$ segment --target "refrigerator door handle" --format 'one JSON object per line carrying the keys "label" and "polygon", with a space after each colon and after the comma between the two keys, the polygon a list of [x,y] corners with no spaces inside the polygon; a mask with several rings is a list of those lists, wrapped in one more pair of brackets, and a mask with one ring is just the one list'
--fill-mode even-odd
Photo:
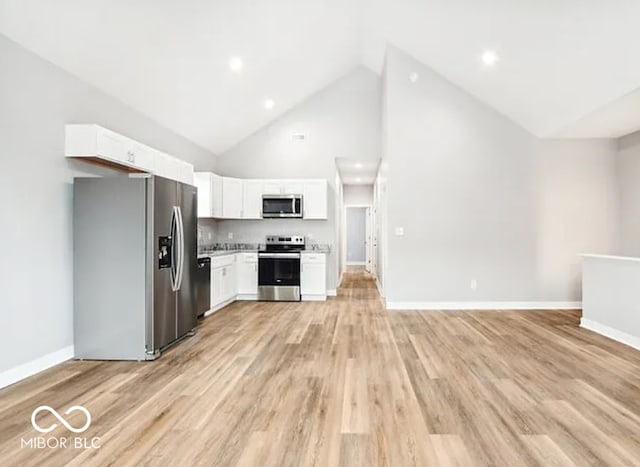
{"label": "refrigerator door handle", "polygon": [[179,232],[180,227],[179,226],[178,207],[174,205],[172,212],[171,232],[172,240],[172,254],[171,277],[171,287],[173,292],[177,291],[179,287],[178,282],[180,261],[178,256],[180,255],[179,240],[180,235]]}
{"label": "refrigerator door handle", "polygon": [[178,223],[179,253],[179,257],[177,279],[177,283],[176,290],[180,290],[183,278],[184,270],[185,247],[184,226],[181,208],[177,206],[175,207],[177,215]]}

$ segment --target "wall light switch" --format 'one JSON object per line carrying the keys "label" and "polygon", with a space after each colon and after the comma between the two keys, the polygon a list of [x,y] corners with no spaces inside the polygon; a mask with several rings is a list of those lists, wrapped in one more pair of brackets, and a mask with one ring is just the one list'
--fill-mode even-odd
{"label": "wall light switch", "polygon": [[228,232],[228,238],[229,240],[233,239],[233,232]]}
{"label": "wall light switch", "polygon": [[208,232],[208,240],[212,240],[212,233],[210,232]]}
{"label": "wall light switch", "polygon": [[470,283],[470,287],[472,290],[476,290],[478,285],[476,279],[471,279]]}
{"label": "wall light switch", "polygon": [[402,227],[396,227],[395,230],[395,235],[398,236],[404,236],[404,228]]}

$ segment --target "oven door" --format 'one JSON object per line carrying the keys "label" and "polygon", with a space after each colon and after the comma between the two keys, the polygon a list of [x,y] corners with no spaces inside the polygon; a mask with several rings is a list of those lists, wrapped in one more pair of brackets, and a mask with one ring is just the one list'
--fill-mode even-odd
{"label": "oven door", "polygon": [[283,217],[298,218],[302,217],[302,195],[263,195],[262,202],[262,217],[265,218]]}
{"label": "oven door", "polygon": [[300,301],[300,253],[259,253],[258,260],[258,288],[260,300],[277,301]]}

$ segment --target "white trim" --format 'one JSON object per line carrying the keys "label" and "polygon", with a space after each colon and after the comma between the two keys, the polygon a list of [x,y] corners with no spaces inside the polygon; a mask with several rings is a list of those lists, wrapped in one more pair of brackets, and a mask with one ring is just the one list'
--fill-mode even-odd
{"label": "white trim", "polygon": [[581,318],[580,327],[594,332],[634,348],[640,351],[640,338],[599,323],[585,318]]}
{"label": "white trim", "polygon": [[207,317],[223,308],[237,300],[236,299],[236,295],[226,301],[220,303],[215,306],[211,309],[204,313],[204,316]]}
{"label": "white trim", "polygon": [[384,296],[381,284],[378,277],[376,277],[376,286],[379,294],[383,299],[384,297]]}
{"label": "white trim", "polygon": [[347,266],[366,266],[366,261],[349,261],[345,264],[347,264]]}
{"label": "white trim", "polygon": [[581,309],[581,302],[387,302],[387,309],[390,310],[556,310]]}
{"label": "white trim", "polygon": [[331,289],[327,291],[327,296],[329,296],[333,297],[337,296],[337,290],[335,289]]}
{"label": "white trim", "polygon": [[235,297],[237,301],[257,301],[258,299],[258,294],[239,294]]}
{"label": "white trim", "polygon": [[0,373],[0,388],[3,388],[68,360],[74,357],[74,346],[71,345],[18,366]]}
{"label": "white trim", "polygon": [[301,297],[301,301],[326,301],[327,297],[327,295],[302,295]]}

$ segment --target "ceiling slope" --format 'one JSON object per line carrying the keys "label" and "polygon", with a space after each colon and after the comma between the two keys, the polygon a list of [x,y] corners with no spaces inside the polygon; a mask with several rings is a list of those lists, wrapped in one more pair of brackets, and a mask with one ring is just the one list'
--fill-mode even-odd
{"label": "ceiling slope", "polygon": [[[361,63],[379,72],[388,41],[540,137],[570,135],[593,136],[618,135],[630,128],[640,128],[640,117],[634,110],[636,91],[640,86],[640,41],[636,40],[640,19],[640,2],[633,0],[565,0],[561,1],[519,0],[254,0],[136,0],[0,0],[0,32],[73,74],[121,100],[174,131],[219,154]],[[486,48],[496,50],[501,60],[493,67],[484,67],[479,57]],[[241,56],[246,66],[240,74],[231,72],[227,64],[232,56]],[[262,105],[266,98],[275,100],[275,107],[267,112]]]}

